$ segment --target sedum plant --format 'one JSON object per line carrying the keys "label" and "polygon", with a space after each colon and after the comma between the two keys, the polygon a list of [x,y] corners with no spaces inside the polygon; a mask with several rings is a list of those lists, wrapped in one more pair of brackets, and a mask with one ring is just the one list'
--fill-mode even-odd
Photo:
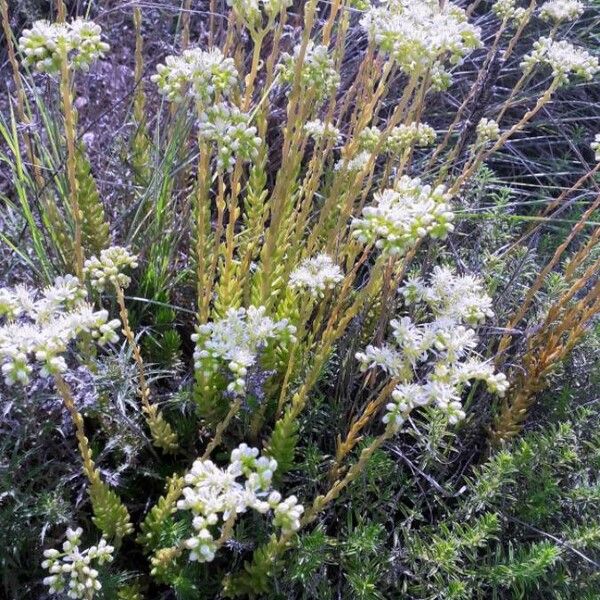
{"label": "sedum plant", "polygon": [[[57,2],[57,22],[38,21],[8,45],[18,111],[0,126],[17,201],[5,202],[23,235],[1,234],[21,263],[14,284],[0,288],[0,360],[5,386],[36,399],[44,391],[70,416],[64,439],[79,453],[91,507],[77,499],[63,549],[44,551],[48,592],[74,598],[335,597],[370,598],[485,598],[547,591],[551,580],[576,598],[585,572],[568,562],[565,548],[597,549],[597,530],[576,517],[564,536],[544,535],[524,489],[550,499],[556,481],[575,483],[568,502],[595,502],[593,481],[581,485],[553,470],[540,477],[533,447],[572,449],[551,427],[521,441],[515,440],[530,423],[548,385],[595,325],[599,311],[597,197],[589,201],[598,166],[532,200],[505,174],[520,165],[511,150],[539,130],[537,122],[574,83],[592,83],[600,70],[596,50],[574,43],[566,24],[585,18],[587,7],[579,1],[464,3],[433,0],[370,1],[206,0],[198,18],[190,0],[183,0],[175,42],[149,65],[141,5],[117,9],[132,18],[134,41],[131,116],[115,138],[123,192],[115,193],[92,165],[99,158],[85,151],[75,85],[111,56],[99,25],[86,17],[67,20],[63,3]],[[540,227],[565,221],[568,227],[545,245],[538,242]],[[97,394],[91,403],[75,376],[83,368]],[[7,4],[0,0],[4,31],[11,31]],[[22,264],[32,267],[31,281],[24,282]],[[588,478],[585,466],[565,465]],[[47,523],[53,544],[58,523]],[[598,134],[590,147],[597,162]],[[39,116],[40,128],[24,127]]]}

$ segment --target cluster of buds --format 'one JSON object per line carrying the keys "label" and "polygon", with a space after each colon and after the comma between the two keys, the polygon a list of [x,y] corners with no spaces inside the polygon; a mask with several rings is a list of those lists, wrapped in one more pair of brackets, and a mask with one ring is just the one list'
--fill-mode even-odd
{"label": "cluster of buds", "polygon": [[69,23],[50,23],[44,20],[39,20],[33,23],[31,29],[25,29],[19,41],[19,47],[24,56],[24,65],[33,66],[37,71],[53,74],[60,72],[62,61],[66,60],[69,67],[88,71],[90,65],[97,59],[102,57],[110,49],[109,45],[101,40],[101,27],[93,22],[78,18]]}
{"label": "cluster of buds", "polygon": [[[266,29],[270,29],[273,25],[277,16],[291,6],[293,0],[227,0],[227,3],[241,22],[253,33]],[[263,27],[264,16],[267,18],[266,26]]]}
{"label": "cluster of buds", "polygon": [[[336,90],[339,85],[340,77],[333,60],[329,54],[326,46],[314,44],[311,39],[307,45],[301,69],[301,88],[307,92],[316,105],[320,105],[326,98]],[[279,79],[282,84],[292,84],[294,80],[297,61],[299,60],[301,47],[299,45],[295,47],[293,55],[284,52],[279,67]]]}
{"label": "cluster of buds", "polygon": [[[502,396],[508,387],[506,377],[500,373],[495,373],[492,365],[479,359],[474,353],[479,339],[473,327],[492,315],[490,297],[484,292],[481,282],[472,276],[456,276],[448,267],[436,267],[428,284],[415,277],[399,290],[407,305],[420,305],[430,312],[433,320],[418,324],[409,317],[391,320],[392,338],[390,343],[380,347],[368,346],[365,351],[356,354],[362,369],[379,368],[401,381],[393,391],[382,420],[392,430],[397,431],[417,407],[432,405],[443,411],[451,425],[465,418],[461,397],[463,390],[473,379],[486,382],[488,391]],[[413,375],[418,372],[423,374],[423,379],[415,383]]]}
{"label": "cluster of buds", "polygon": [[199,137],[205,141],[214,143],[217,149],[217,165],[219,170],[230,172],[237,161],[247,162],[253,160],[257,157],[259,148],[262,140],[257,135],[257,128],[250,125],[250,115],[241,112],[237,107],[223,103],[219,103],[209,108],[200,115],[198,123]]}
{"label": "cluster of buds", "polygon": [[83,531],[80,527],[74,530],[69,528],[66,533],[66,540],[63,544],[62,551],[51,549],[44,551],[45,559],[41,566],[51,574],[42,580],[49,588],[49,594],[56,594],[66,592],[67,598],[85,600],[92,600],[96,592],[102,589],[101,583],[98,579],[98,572],[94,565],[102,565],[112,561],[114,548],[107,543],[106,539],[102,538],[99,543],[80,551],[81,536]]}
{"label": "cluster of buds", "polygon": [[277,468],[277,463],[274,459],[259,455],[259,449],[242,444],[232,451],[229,465],[224,469],[219,468],[210,460],[196,460],[191,469],[185,476],[186,487],[182,490],[183,498],[176,503],[179,510],[191,512],[194,532],[183,544],[190,551],[189,560],[197,562],[212,562],[219,547],[216,529],[220,522],[224,523],[251,509],[263,514],[273,511],[273,523],[285,533],[297,531],[300,527],[300,517],[304,509],[299,505],[295,496],[291,496],[283,501],[280,492],[272,489],[272,477]]}
{"label": "cluster of buds", "polygon": [[595,154],[595,160],[599,162],[600,162],[600,133],[599,133],[595,135],[595,139],[594,140],[591,144],[591,149]]}
{"label": "cluster of buds", "polygon": [[186,50],[180,55],[170,55],[165,60],[165,64],[157,65],[157,73],[152,76],[152,81],[156,83],[160,91],[170,102],[183,102],[188,95],[201,105],[205,106],[229,95],[238,81],[238,74],[232,58],[225,58],[221,50],[215,48],[205,51],[198,48]]}
{"label": "cluster of buds", "polygon": [[532,52],[526,55],[521,63],[521,67],[525,73],[530,72],[537,64],[548,65],[552,70],[553,77],[562,85],[569,82],[569,76],[572,74],[586,80],[590,80],[600,71],[600,67],[598,59],[582,48],[575,47],[565,40],[555,41],[547,37],[542,37],[534,43]]}
{"label": "cluster of buds", "polygon": [[549,0],[542,5],[539,14],[540,18],[545,21],[557,24],[567,21],[571,21],[575,20],[581,16],[585,10],[585,5],[578,0]]}
{"label": "cluster of buds", "polygon": [[290,275],[290,287],[307,290],[314,297],[323,297],[326,291],[334,288],[343,278],[343,274],[341,268],[333,262],[332,258],[326,254],[319,254],[316,257],[304,260]]}
{"label": "cluster of buds", "polygon": [[0,359],[2,374],[7,385],[19,384],[24,385],[28,383],[35,366],[40,366],[40,375],[45,376],[66,372],[67,366],[64,355],[73,341],[82,336],[89,336],[102,345],[118,341],[117,330],[120,324],[118,320],[108,321],[108,312],[104,310],[96,311],[86,302],[87,294],[74,276],[58,277],[52,286],[45,289],[41,294],[22,286],[12,289],[0,288],[0,315],[5,321],[0,328]]}
{"label": "cluster of buds", "polygon": [[500,131],[499,124],[493,119],[482,118],[477,125],[476,130],[476,145],[480,146],[488,143],[489,142],[498,140],[500,136]]}
{"label": "cluster of buds", "polygon": [[358,146],[361,151],[366,151],[373,152],[377,147],[380,141],[381,137],[381,130],[375,126],[367,127],[358,133],[357,138]]}
{"label": "cluster of buds", "polygon": [[449,204],[450,198],[443,186],[432,187],[421,183],[420,179],[413,179],[404,175],[394,189],[388,189],[374,195],[375,205],[363,208],[362,218],[352,220],[353,234],[362,244],[371,243],[383,251],[392,255],[402,255],[421,239],[428,235],[442,239],[453,230],[452,222],[454,215]]}
{"label": "cluster of buds", "polygon": [[191,337],[196,344],[194,355],[195,370],[208,377],[216,374],[224,363],[234,378],[228,385],[228,390],[233,393],[244,394],[246,386],[246,376],[249,368],[255,364],[261,351],[271,343],[286,343],[294,341],[295,327],[286,320],[274,321],[265,314],[265,307],[252,307],[247,308],[229,309],[222,320],[198,326],[197,333]]}
{"label": "cluster of buds", "polygon": [[497,0],[493,5],[492,10],[499,19],[503,21],[511,22],[518,25],[526,17],[528,13],[526,9],[522,7],[518,7],[515,0]]}
{"label": "cluster of buds", "polygon": [[94,256],[87,260],[84,265],[84,274],[89,280],[93,288],[101,292],[105,290],[108,285],[125,289],[129,286],[131,279],[123,271],[128,268],[135,269],[138,265],[136,256],[132,254],[125,248],[118,246],[113,246],[106,249],[102,250],[99,257]]}
{"label": "cluster of buds", "polygon": [[325,123],[320,120],[310,120],[304,126],[304,131],[316,141],[325,140],[333,140],[333,144],[339,144],[342,138],[340,130],[330,123]]}
{"label": "cluster of buds", "polygon": [[436,141],[436,134],[434,129],[426,123],[420,123],[414,122],[407,125],[402,124],[394,128],[390,131],[385,143],[386,149],[389,153],[400,155],[414,146],[425,147],[430,146]]}
{"label": "cluster of buds", "polygon": [[408,2],[401,0],[391,0],[368,10],[360,22],[368,34],[370,39],[385,53],[390,55],[405,73],[423,72],[438,63],[437,68],[443,68],[442,60],[456,65],[468,53],[481,46],[480,29],[468,23],[466,12],[451,2],[440,3],[436,0],[412,0]]}
{"label": "cluster of buds", "polygon": [[453,83],[452,75],[447,71],[442,62],[436,61],[431,67],[429,71],[432,91],[440,92],[447,91]]}

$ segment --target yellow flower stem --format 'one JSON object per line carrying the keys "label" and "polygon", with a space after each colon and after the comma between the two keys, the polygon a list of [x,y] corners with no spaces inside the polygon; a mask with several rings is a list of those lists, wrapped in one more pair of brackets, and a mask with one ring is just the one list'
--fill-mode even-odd
{"label": "yellow flower stem", "polygon": [[63,55],[60,62],[60,90],[63,108],[65,125],[65,134],[67,150],[66,168],[67,173],[69,200],[74,226],[75,275],[83,282],[83,273],[84,255],[82,243],[82,222],[83,216],[78,203],[78,185],[76,176],[75,119],[72,98],[71,79],[67,56]]}
{"label": "yellow flower stem", "polygon": [[89,481],[92,486],[97,485],[101,483],[101,478],[93,460],[92,452],[87,438],[85,434],[83,418],[81,414],[76,407],[72,392],[70,387],[60,374],[54,374],[55,385],[68,411],[75,427],[75,432],[81,457],[83,462],[83,470]]}
{"label": "yellow flower stem", "polygon": [[231,405],[227,414],[221,422],[216,426],[214,437],[207,446],[200,460],[208,460],[215,448],[221,443],[224,432],[233,418],[237,415],[242,405],[242,397],[237,397],[235,401]]}

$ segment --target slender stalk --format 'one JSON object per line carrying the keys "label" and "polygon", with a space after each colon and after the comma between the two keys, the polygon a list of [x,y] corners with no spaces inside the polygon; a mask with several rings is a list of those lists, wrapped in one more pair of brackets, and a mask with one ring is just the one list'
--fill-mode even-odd
{"label": "slender stalk", "polygon": [[151,432],[155,445],[161,448],[166,452],[174,452],[177,448],[177,436],[170,426],[165,420],[155,404],[150,401],[151,393],[146,379],[144,363],[139,346],[136,341],[134,333],[130,325],[128,313],[125,303],[124,294],[122,289],[118,284],[115,288],[116,296],[124,334],[129,344],[136,365],[138,376],[138,393],[142,405],[142,409]]}
{"label": "slender stalk", "polygon": [[74,225],[75,273],[79,279],[83,281],[83,275],[84,253],[82,243],[82,227],[83,215],[79,207],[78,194],[78,184],[76,175],[75,120],[71,87],[71,79],[67,56],[62,56],[61,65],[60,90],[63,108],[65,124],[65,134],[67,149],[67,158],[66,162],[70,204]]}

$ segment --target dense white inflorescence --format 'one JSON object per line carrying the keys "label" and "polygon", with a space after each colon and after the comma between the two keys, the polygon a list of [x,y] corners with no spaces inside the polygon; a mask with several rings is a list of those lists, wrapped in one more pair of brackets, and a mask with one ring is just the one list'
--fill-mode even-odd
{"label": "dense white inflorescence", "polygon": [[[503,395],[508,387],[506,377],[500,373],[495,373],[492,365],[479,359],[474,351],[479,340],[473,327],[493,315],[490,297],[484,292],[480,281],[472,276],[456,276],[449,268],[437,266],[434,270],[427,285],[420,278],[412,278],[399,290],[408,305],[425,307],[433,318],[429,322],[417,323],[407,316],[391,321],[392,342],[382,347],[370,346],[356,355],[364,370],[377,367],[399,380],[382,421],[395,430],[400,428],[415,407],[434,405],[446,414],[450,423],[455,423],[465,417],[461,399],[462,390],[473,380],[485,381],[489,392]],[[420,381],[415,381],[416,372],[426,373]]]}
{"label": "dense white inflorescence", "polygon": [[206,107],[212,102],[228,97],[238,81],[238,74],[232,58],[225,58],[220,49],[215,48],[205,51],[199,48],[187,49],[180,55],[172,55],[167,57],[164,64],[157,65],[157,73],[150,78],[157,84],[160,92],[173,102],[181,102],[188,96]]}
{"label": "dense white inflorescence", "polygon": [[114,547],[109,545],[104,537],[98,544],[82,550],[80,548],[82,529],[78,528],[74,530],[69,528],[66,533],[66,540],[63,544],[62,551],[51,549],[44,551],[45,559],[42,564],[43,568],[49,571],[50,575],[43,579],[44,584],[49,586],[49,594],[56,594],[64,592],[68,598],[84,600],[93,600],[95,593],[103,588],[98,579],[98,572],[94,565],[102,565],[113,560]]}
{"label": "dense white inflorescence", "polygon": [[373,154],[367,150],[360,151],[349,160],[341,159],[335,164],[334,169],[336,171],[345,171],[349,173],[357,173],[365,169],[369,162],[373,158]]}
{"label": "dense white inflorescence", "polygon": [[368,10],[361,20],[362,26],[368,33],[370,39],[384,52],[390,55],[404,72],[410,75],[423,72],[435,65],[438,69],[443,68],[443,63],[448,62],[456,65],[466,54],[481,46],[480,29],[468,23],[465,11],[451,2],[446,2],[442,5],[438,0],[390,0]]}
{"label": "dense white inflorescence", "polygon": [[88,279],[93,287],[99,291],[104,291],[108,285],[123,288],[127,288],[131,280],[123,271],[128,268],[135,269],[138,265],[136,256],[132,254],[125,248],[118,246],[113,246],[106,249],[102,250],[99,257],[93,256],[84,263],[84,274]]}
{"label": "dense white inflorescence", "polygon": [[516,0],[498,0],[493,4],[492,10],[499,19],[504,20],[518,24],[528,14],[525,8],[517,6]]}
{"label": "dense white inflorescence", "polygon": [[230,172],[237,161],[247,162],[256,159],[261,140],[257,135],[257,128],[250,125],[250,115],[241,112],[236,106],[220,103],[209,108],[199,116],[198,127],[199,137],[205,141],[214,143],[217,149],[217,165],[220,170]]}
{"label": "dense white inflorescence", "polygon": [[585,10],[585,5],[578,0],[549,0],[542,5],[539,14],[540,18],[545,21],[551,21],[555,23],[561,23],[565,21],[571,21],[575,20],[581,16]]}
{"label": "dense white inflorescence", "polygon": [[308,121],[304,126],[304,131],[316,141],[323,139],[329,139],[333,140],[334,144],[339,144],[342,138],[340,130],[330,123],[325,123],[322,121],[317,119],[317,120]]}
{"label": "dense white inflorescence", "polygon": [[36,70],[53,74],[58,73],[61,67],[61,62],[65,57],[71,68],[87,70],[93,61],[102,57],[110,49],[109,45],[101,40],[101,27],[95,23],[81,18],[77,18],[69,23],[50,23],[44,20],[35,21],[30,29],[25,29],[19,41],[19,47],[24,56],[24,65],[33,66]]}
{"label": "dense white inflorescence", "polygon": [[212,461],[199,459],[195,461],[189,473],[185,475],[186,487],[182,491],[183,498],[176,503],[179,510],[191,512],[194,534],[183,543],[190,552],[189,560],[200,562],[209,562],[213,560],[218,547],[218,538],[215,534],[217,525],[251,509],[263,514],[273,511],[273,523],[285,533],[292,533],[300,528],[300,517],[304,510],[302,506],[298,504],[295,495],[283,500],[280,493],[272,489],[272,477],[277,468],[277,463],[274,459],[259,455],[259,449],[242,444],[232,451],[229,465],[224,469],[217,467]]}
{"label": "dense white inflorescence", "polygon": [[319,297],[323,297],[326,291],[335,287],[343,278],[343,274],[341,268],[333,262],[332,258],[326,254],[319,254],[316,257],[304,260],[290,275],[290,286],[295,288],[307,290],[312,296]]}
{"label": "dense white inflorescence", "polygon": [[547,37],[542,37],[534,43],[532,52],[526,55],[521,63],[521,67],[526,73],[531,71],[537,64],[546,65],[552,69],[553,76],[562,84],[568,83],[570,75],[574,75],[590,81],[600,70],[598,59],[582,48],[576,47],[564,40],[555,41]]}
{"label": "dense white inflorescence", "polygon": [[497,140],[500,136],[500,130],[499,125],[494,119],[482,118],[477,125],[476,130],[477,139],[476,142],[478,145],[482,145],[488,142]]}
{"label": "dense white inflorescence", "polygon": [[250,306],[249,308],[229,309],[223,319],[199,326],[192,339],[196,344],[194,355],[195,369],[209,376],[217,372],[225,364],[235,379],[227,386],[229,391],[240,394],[245,392],[247,369],[255,364],[261,351],[265,349],[269,343],[283,343],[294,340],[295,327],[286,320],[274,321],[266,315],[266,308]]}
{"label": "dense white inflorescence", "polygon": [[0,288],[0,315],[5,321],[0,328],[0,360],[3,377],[7,385],[27,384],[35,366],[39,367],[43,376],[64,372],[68,368],[64,356],[72,342],[83,335],[89,335],[101,345],[118,341],[117,330],[121,323],[117,320],[108,321],[108,312],[104,310],[97,311],[86,301],[87,295],[76,277],[68,276],[56,278],[53,285],[40,292],[19,285],[14,289]]}
{"label": "dense white inflorescence", "polygon": [[[340,77],[326,46],[315,44],[311,39],[307,46],[300,74],[302,88],[314,99],[315,105],[320,105],[332,93],[338,88]],[[286,53],[282,54],[281,61],[278,68],[279,80],[282,84],[292,84],[294,80],[296,64],[299,59],[301,46],[297,45],[294,49],[293,55]]]}
{"label": "dense white inflorescence", "polygon": [[404,175],[394,188],[375,194],[375,204],[363,209],[362,218],[352,220],[353,234],[362,244],[373,243],[378,248],[390,254],[398,255],[404,253],[421,239],[428,235],[437,238],[444,238],[453,228],[452,221],[454,216],[449,204],[450,199],[443,186],[432,187],[421,183],[420,179],[413,179]]}
{"label": "dense white inflorescence", "polygon": [[432,127],[425,123],[418,123],[414,122],[407,125],[403,124],[393,128],[389,133],[385,143],[386,150],[391,153],[396,154],[400,154],[414,146],[424,147],[432,145],[435,141],[436,137],[435,131]]}
{"label": "dense white inflorescence", "polygon": [[380,141],[381,137],[381,130],[375,126],[367,127],[360,131],[356,137],[357,143],[358,141],[358,146],[361,151],[366,151],[373,152],[376,148]]}

